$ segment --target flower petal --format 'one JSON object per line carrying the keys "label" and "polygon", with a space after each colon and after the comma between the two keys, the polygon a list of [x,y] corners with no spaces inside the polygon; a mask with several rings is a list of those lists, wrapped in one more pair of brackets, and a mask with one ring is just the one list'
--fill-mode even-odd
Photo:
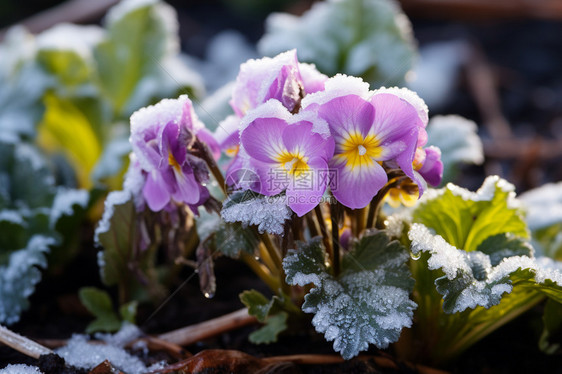
{"label": "flower petal", "polygon": [[294,154],[300,154],[304,157],[322,157],[326,160],[328,160],[332,157],[334,149],[334,141],[330,138],[326,139],[321,135],[312,131],[313,127],[312,123],[306,121],[302,121],[288,126],[284,130],[282,136],[283,144],[287,151]]}
{"label": "flower petal", "polygon": [[439,148],[432,146],[425,148],[426,157],[424,162],[422,166],[418,171],[427,182],[434,187],[439,185],[441,183],[443,172],[443,164],[441,160],[441,152]]}
{"label": "flower petal", "polygon": [[354,134],[358,133],[364,136],[368,134],[372,128],[375,112],[372,105],[358,96],[354,95],[349,95],[338,97],[322,105],[318,110],[318,115],[325,120],[328,124],[337,144],[341,138],[347,138],[350,134]]}
{"label": "flower petal", "polygon": [[279,154],[285,150],[282,141],[282,135],[284,130],[288,125],[284,120],[277,118],[257,118],[248,125],[241,133],[241,144],[250,157],[254,158],[260,161],[268,163],[275,162]]}
{"label": "flower petal", "polygon": [[320,157],[310,158],[308,165],[310,169],[294,177],[286,191],[287,198],[289,207],[300,217],[313,209],[320,203],[327,186],[327,180],[321,176],[328,171],[328,166],[325,160]]}
{"label": "flower petal", "polygon": [[196,180],[192,170],[190,166],[186,162],[179,171],[175,167],[173,170],[176,181],[175,187],[172,196],[176,201],[181,202],[188,204],[194,204],[198,202],[200,196],[199,185]]}
{"label": "flower petal", "polygon": [[339,202],[348,207],[354,209],[363,208],[369,204],[372,199],[377,193],[388,181],[387,176],[382,166],[375,162],[371,164],[353,168],[353,170],[345,166],[345,161],[338,160],[337,158],[333,158],[330,163],[330,167],[335,173],[330,185],[333,194]]}
{"label": "flower petal", "polygon": [[151,210],[156,212],[162,210],[170,201],[170,193],[167,185],[159,172],[155,171],[148,173],[146,182],[143,188],[143,195],[148,205]]}
{"label": "flower petal", "polygon": [[[373,130],[379,140],[384,143],[393,142],[399,140],[403,140],[403,137],[407,137],[408,141],[407,148],[416,148],[418,133],[422,123],[415,108],[405,100],[397,96],[390,94],[383,93],[374,95],[370,101],[375,109]],[[416,137],[412,142],[408,137],[412,134],[414,129]]]}

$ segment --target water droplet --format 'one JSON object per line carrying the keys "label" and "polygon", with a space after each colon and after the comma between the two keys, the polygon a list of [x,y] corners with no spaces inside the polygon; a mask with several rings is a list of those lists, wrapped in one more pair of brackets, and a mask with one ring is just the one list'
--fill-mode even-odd
{"label": "water droplet", "polygon": [[420,251],[416,253],[412,252],[411,253],[410,255],[412,259],[417,260],[419,260],[421,257],[421,251]]}
{"label": "water droplet", "polygon": [[204,295],[207,299],[210,299],[214,297],[216,295],[213,293],[209,292],[205,292]]}

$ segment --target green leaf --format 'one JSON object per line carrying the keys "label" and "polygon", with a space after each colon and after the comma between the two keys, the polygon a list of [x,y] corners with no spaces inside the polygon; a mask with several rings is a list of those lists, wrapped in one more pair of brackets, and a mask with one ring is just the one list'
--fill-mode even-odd
{"label": "green leaf", "polygon": [[454,179],[459,168],[459,164],[474,164],[478,165],[482,164],[484,160],[483,147],[482,142],[477,133],[478,127],[474,122],[457,115],[449,115],[445,116],[433,116],[429,122],[427,127],[428,141],[426,144],[436,146],[441,150],[441,157],[444,167],[442,185]]}
{"label": "green leaf", "polygon": [[117,284],[123,286],[129,283],[130,273],[128,265],[134,255],[134,244],[137,234],[135,208],[132,196],[125,192],[120,191],[110,193],[106,200],[106,209],[103,217],[96,231],[96,242],[102,246],[104,250],[98,254],[98,258],[102,280],[105,284],[109,286]]}
{"label": "green leaf", "polygon": [[142,78],[161,69],[159,65],[165,56],[177,51],[179,43],[177,33],[177,23],[174,10],[168,5],[159,1],[152,1],[133,6],[128,3],[119,4],[108,13],[106,20],[107,38],[95,47],[94,54],[98,66],[98,70],[102,92],[110,99],[114,106],[116,115],[125,116],[131,113],[125,113],[129,99],[132,97]]}
{"label": "green leaf", "polygon": [[44,117],[39,126],[38,141],[42,148],[52,153],[59,152],[63,152],[72,165],[76,174],[81,187],[88,188],[92,187],[90,175],[101,154],[101,145],[97,137],[89,120],[80,109],[75,106],[72,100],[60,98],[52,94],[46,94],[45,99],[46,111]]}
{"label": "green leaf", "polygon": [[288,284],[303,286],[311,283],[315,285],[305,297],[305,301],[302,307],[303,311],[315,314],[312,322],[318,332],[324,333],[327,340],[334,341],[334,349],[346,359],[356,356],[359,352],[367,349],[370,342],[381,349],[398,340],[402,328],[411,326],[413,311],[416,305],[408,298],[414,284],[407,266],[408,254],[404,247],[397,241],[390,241],[385,232],[368,232],[355,244],[353,250],[345,255],[342,262],[342,273],[336,277],[332,275],[326,265],[326,253],[318,237],[307,243],[299,243],[298,250],[290,250],[283,262]]}
{"label": "green leaf", "polygon": [[507,233],[524,238],[529,238],[529,233],[523,217],[523,213],[514,195],[514,186],[496,176],[492,176],[487,178],[481,188],[475,193],[451,184],[444,188],[427,194],[413,213],[413,222],[420,223],[434,230],[436,234],[442,236],[450,245],[468,252],[476,250],[481,243],[490,236]]}
{"label": "green leaf", "polygon": [[130,322],[128,323],[135,324],[136,316],[137,312],[138,302],[134,300],[122,305],[119,309],[119,313],[123,321]]}
{"label": "green leaf", "polygon": [[288,313],[282,310],[286,307],[291,308],[287,305],[287,301],[277,296],[273,296],[270,301],[262,294],[255,290],[244,291],[240,295],[240,300],[248,309],[249,314],[256,317],[261,322],[266,325],[250,334],[249,338],[251,342],[258,344],[275,342],[279,333],[286,330],[287,326],[286,322],[288,317]]}
{"label": "green leaf", "polygon": [[253,332],[249,335],[249,339],[252,343],[259,344],[267,344],[271,343],[276,342],[279,334],[287,329],[287,324],[288,314],[285,312],[281,312],[269,317],[265,321],[265,325],[259,329]]}
{"label": "green leaf", "polygon": [[486,239],[480,244],[476,250],[489,256],[490,260],[492,266],[496,266],[505,258],[516,256],[525,256],[532,257],[534,252],[532,246],[524,240],[510,233],[504,233],[491,236]]}
{"label": "green leaf", "polygon": [[557,343],[551,343],[550,338],[556,333],[560,332],[562,325],[562,304],[552,300],[547,300],[545,306],[542,320],[543,324],[543,329],[539,341],[539,347],[545,354],[552,354],[559,350],[561,344]]}
{"label": "green leaf", "polygon": [[331,0],[317,3],[300,17],[284,14],[273,14],[267,19],[265,35],[257,45],[261,54],[272,56],[291,49],[297,49],[300,61],[314,63],[320,71],[330,76],[340,73],[361,77],[375,87],[383,85],[390,86],[403,84],[407,72],[412,68],[416,55],[416,49],[409,21],[394,1],[384,0]]}
{"label": "green leaf", "polygon": [[118,317],[113,308],[113,304],[107,292],[98,289],[94,287],[84,287],[79,290],[79,297],[82,303],[90,313],[97,318],[87,326],[86,331],[88,334],[99,331],[111,332],[118,331],[121,326],[121,322]]}
{"label": "green leaf", "polygon": [[253,254],[259,243],[259,241],[251,230],[243,227],[239,222],[231,223],[221,221],[218,226],[215,232],[214,241],[215,248],[223,254],[232,258],[238,258],[240,250]]}

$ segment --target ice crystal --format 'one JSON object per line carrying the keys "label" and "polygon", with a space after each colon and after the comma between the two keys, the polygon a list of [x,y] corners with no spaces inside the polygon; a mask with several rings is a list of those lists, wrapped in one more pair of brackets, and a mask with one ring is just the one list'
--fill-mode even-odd
{"label": "ice crystal", "polygon": [[45,31],[37,36],[37,47],[41,50],[66,50],[74,52],[85,59],[92,59],[92,47],[99,43],[106,37],[103,29],[97,26],[85,26],[65,23],[61,23]]}
{"label": "ice crystal", "polygon": [[519,196],[525,206],[527,213],[526,220],[528,225],[531,230],[535,230],[542,229],[557,223],[562,223],[562,182],[550,183],[524,193]]}
{"label": "ice crystal", "polygon": [[74,206],[77,205],[85,209],[89,199],[89,194],[87,190],[79,190],[60,187],[57,191],[50,214],[50,222],[52,226],[63,216],[68,215],[72,215],[74,211]]}
{"label": "ice crystal", "polygon": [[99,242],[98,238],[100,234],[107,232],[110,228],[110,219],[112,218],[115,206],[123,204],[133,197],[131,193],[132,192],[125,190],[121,191],[114,191],[110,192],[106,198],[104,205],[104,212],[100,221],[99,221],[95,231],[94,237],[96,242]]}
{"label": "ice crystal", "polygon": [[290,218],[292,213],[286,202],[286,199],[280,196],[267,197],[255,194],[250,191],[246,191],[230,197],[225,201],[221,213],[222,218],[227,222],[240,222],[245,225],[256,225],[261,233],[266,232],[273,234],[282,235],[284,231],[284,222]]}
{"label": "ice crystal", "polygon": [[7,365],[4,369],[0,369],[0,374],[42,374],[42,373],[38,367],[30,366],[31,365],[17,364],[9,364],[11,365]]}

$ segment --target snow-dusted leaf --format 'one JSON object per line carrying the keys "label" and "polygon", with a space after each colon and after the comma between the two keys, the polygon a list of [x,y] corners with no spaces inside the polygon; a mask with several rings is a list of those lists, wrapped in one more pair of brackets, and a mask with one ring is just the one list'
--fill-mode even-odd
{"label": "snow-dusted leaf", "polygon": [[266,21],[266,33],[259,43],[258,48],[261,54],[272,56],[296,47],[300,61],[314,63],[320,71],[330,76],[341,73],[362,77],[374,86],[403,84],[406,74],[412,67],[417,54],[410,23],[406,16],[402,13],[397,3],[391,0],[331,0],[315,3],[311,9],[299,17],[283,13],[272,14]]}
{"label": "snow-dusted leaf", "polygon": [[335,277],[326,266],[326,254],[319,239],[315,238],[309,243],[299,245],[299,249],[290,251],[283,261],[288,284],[303,286],[313,283],[315,287],[305,296],[305,301],[302,307],[303,311],[315,314],[312,322],[318,332],[324,333],[327,340],[334,341],[334,349],[346,359],[356,356],[359,352],[367,349],[369,344],[374,344],[380,348],[384,348],[399,338],[402,328],[411,326],[413,313],[416,304],[408,298],[414,284],[407,266],[408,255],[404,247],[398,241],[391,241],[384,232],[368,232],[355,244],[354,249],[343,258],[341,275]]}
{"label": "snow-dusted leaf", "polygon": [[408,236],[412,242],[412,251],[415,256],[419,256],[423,252],[431,254],[426,263],[429,270],[440,270],[445,274],[435,279],[436,290],[443,296],[443,307],[446,313],[455,313],[481,306],[487,308],[499,304],[504,294],[512,291],[513,287],[519,287],[528,288],[546,295],[558,301],[562,301],[562,274],[560,270],[524,254],[532,255],[532,251],[523,240],[507,236],[491,237],[491,240],[485,240],[480,247],[487,253],[477,251],[467,252],[457,248],[448,243],[440,236],[432,234],[427,227],[420,224],[413,224]]}
{"label": "snow-dusted leaf", "polygon": [[221,215],[225,222],[239,222],[245,225],[256,225],[261,233],[266,232],[279,235],[283,234],[285,221],[289,219],[292,213],[285,200],[282,196],[267,197],[248,190],[237,192],[228,197],[224,203]]}
{"label": "snow-dusted leaf", "polygon": [[249,337],[250,341],[257,344],[270,343],[277,341],[277,335],[287,329],[286,323],[288,316],[287,312],[283,311],[283,307],[286,302],[281,298],[277,296],[273,296],[271,301],[258,291],[254,290],[249,290],[240,294],[240,299],[244,305],[248,308],[248,313],[256,317],[261,322],[266,324],[254,332]]}
{"label": "snow-dusted leaf", "polygon": [[253,254],[259,242],[252,230],[245,228],[238,222],[232,223],[224,222],[220,222],[215,232],[214,241],[216,249],[225,255],[234,258],[238,258],[240,251],[244,251]]}
{"label": "snow-dusted leaf", "polygon": [[413,214],[413,222],[421,223],[435,231],[435,233],[441,236],[451,245],[469,252],[475,250],[486,239],[493,235],[507,233],[524,238],[528,238],[529,234],[519,201],[515,199],[514,186],[497,176],[489,176],[484,182],[481,188],[475,193],[451,184],[440,190],[431,190],[425,193]]}
{"label": "snow-dusted leaf", "polygon": [[21,313],[29,307],[28,297],[35,291],[35,285],[41,280],[41,273],[39,268],[46,268],[47,264],[45,253],[48,252],[49,247],[56,243],[55,239],[40,235],[36,235],[31,237],[25,248],[11,252],[6,263],[0,263],[0,323],[11,324],[18,321]]}
{"label": "snow-dusted leaf", "polygon": [[125,191],[113,191],[107,197],[105,203],[105,208],[103,216],[97,227],[95,234],[95,239],[97,243],[103,247],[103,251],[98,252],[98,263],[100,267],[101,278],[106,285],[125,284],[129,282],[130,275],[128,265],[132,258],[133,254],[137,228],[135,221],[135,207],[132,195]]}
{"label": "snow-dusted leaf", "polygon": [[460,163],[481,165],[484,160],[483,145],[477,133],[478,128],[474,122],[457,115],[450,115],[446,116],[435,116],[431,118],[427,127],[428,141],[428,145],[433,145],[438,147],[441,151],[441,159],[444,165],[443,178],[443,183],[450,181],[455,177],[455,173]]}

